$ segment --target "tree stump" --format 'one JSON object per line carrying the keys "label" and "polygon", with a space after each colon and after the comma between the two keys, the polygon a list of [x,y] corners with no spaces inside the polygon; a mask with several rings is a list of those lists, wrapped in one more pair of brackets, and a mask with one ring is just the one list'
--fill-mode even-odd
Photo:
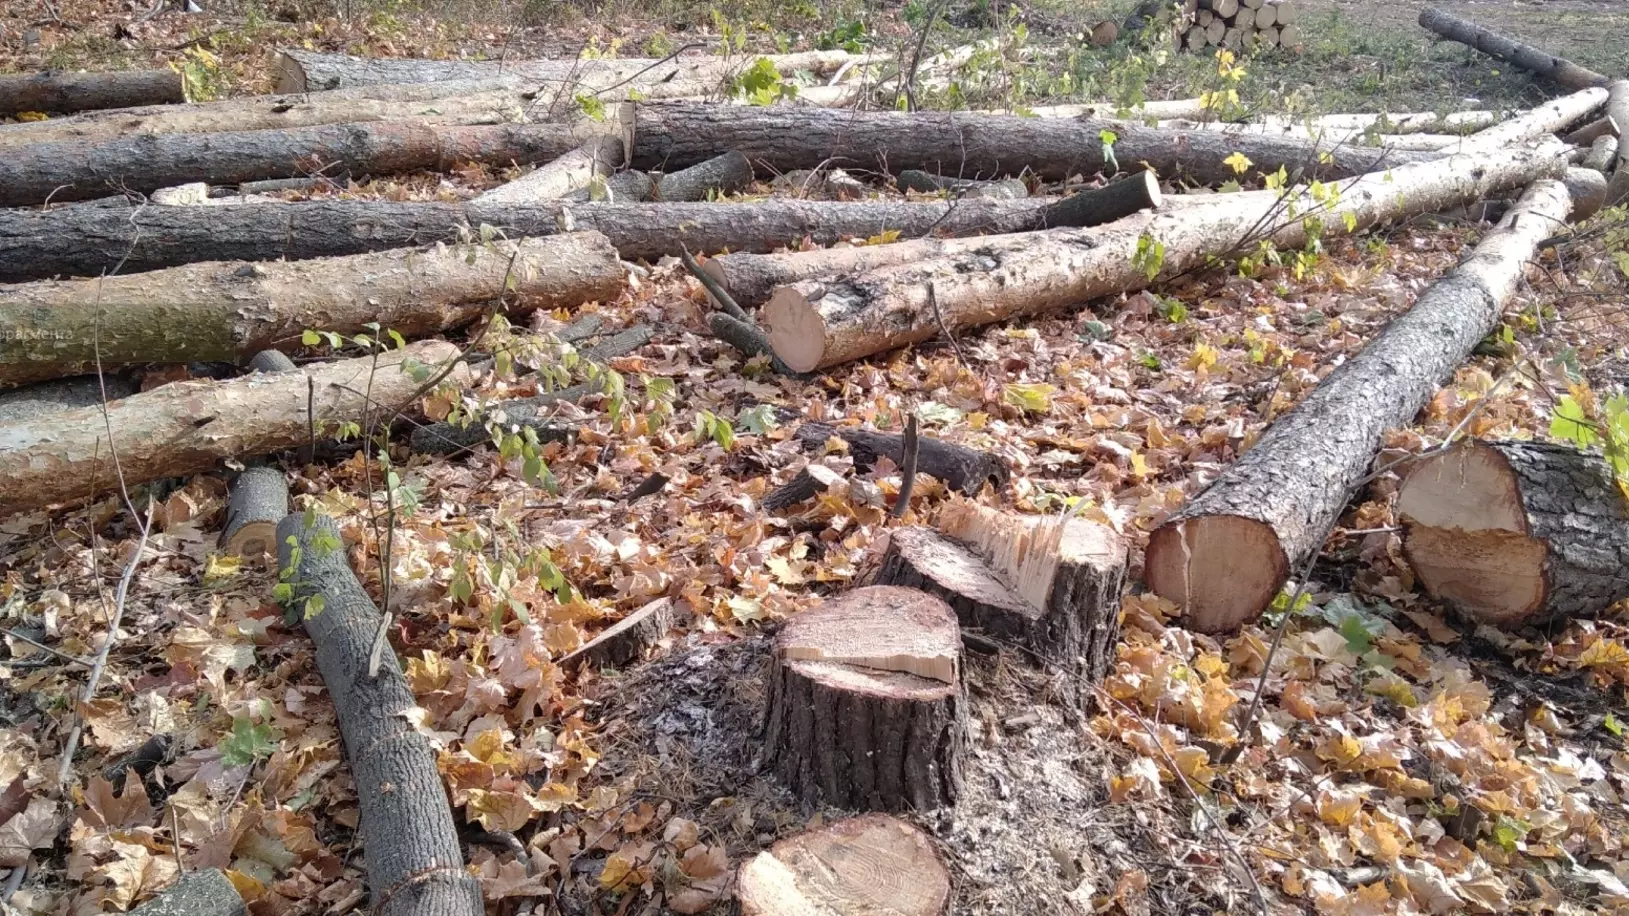
{"label": "tree stump", "polygon": [[872,814],[837,821],[783,840],[744,864],[739,871],[736,894],[743,916],[937,916],[947,911],[951,890],[948,872],[930,838],[917,828],[887,815]]}
{"label": "tree stump", "polygon": [[1415,463],[1398,495],[1397,512],[1402,524],[1405,556],[1427,591],[1475,621],[1503,627],[1594,615],[1629,595],[1629,505],[1604,459],[1568,446],[1544,443],[1474,441]]}
{"label": "tree stump", "polygon": [[1086,520],[1025,519],[966,502],[946,512],[947,535],[924,527],[903,528],[893,531],[876,582],[920,589],[943,598],[956,612],[962,625],[1023,646],[1042,658],[1080,673],[1087,684],[1099,683],[1112,667],[1119,633],[1119,608],[1127,550],[1118,535],[1104,526]]}
{"label": "tree stump", "polygon": [[861,810],[930,810],[952,804],[960,789],[966,710],[959,677],[961,636],[954,612],[936,596],[903,588],[876,586],[849,591],[791,619],[778,635],[769,679],[764,760],[805,801]]}

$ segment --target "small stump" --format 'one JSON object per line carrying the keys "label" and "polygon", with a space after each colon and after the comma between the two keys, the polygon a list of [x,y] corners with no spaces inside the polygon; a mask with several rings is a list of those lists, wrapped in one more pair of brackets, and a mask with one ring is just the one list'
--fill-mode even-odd
{"label": "small stump", "polygon": [[764,762],[806,801],[862,810],[929,810],[952,804],[960,788],[966,712],[960,682],[960,632],[954,612],[938,597],[909,589],[879,586],[853,590],[792,618],[778,635],[769,679]]}
{"label": "small stump", "polygon": [[948,872],[928,836],[912,826],[887,815],[873,814],[839,821],[783,840],[744,864],[738,874],[737,895],[743,916],[938,916],[948,908],[951,890]]}
{"label": "small stump", "polygon": [[1119,632],[1119,608],[1127,555],[1123,542],[1112,530],[1091,521],[1024,518],[969,503],[950,506],[943,519],[949,535],[918,526],[893,531],[876,582],[916,588],[942,597],[956,612],[962,625],[1017,644],[1066,669],[1079,672],[1087,684],[1097,683],[1112,669]]}

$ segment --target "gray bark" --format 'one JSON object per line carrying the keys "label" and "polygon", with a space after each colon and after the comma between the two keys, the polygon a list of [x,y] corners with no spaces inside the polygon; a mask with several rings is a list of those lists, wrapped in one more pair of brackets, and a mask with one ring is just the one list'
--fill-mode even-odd
{"label": "gray bark", "polygon": [[[1006,463],[997,455],[921,435],[918,439],[918,471],[943,481],[947,487],[970,496],[976,495],[987,482],[999,492],[1004,488],[1011,474]],[[904,436],[848,426],[835,426],[807,421],[795,432],[795,438],[807,449],[819,448],[834,435],[847,443],[857,469],[865,470],[873,466],[878,458],[886,456],[897,465],[904,461]]]}
{"label": "gray bark", "polygon": [[896,183],[900,190],[926,193],[947,192],[954,197],[988,198],[995,199],[1019,199],[1029,196],[1027,187],[1020,179],[1007,179],[995,181],[949,178],[914,169],[905,169],[897,175]]}
{"label": "gray bark", "polygon": [[753,166],[743,154],[733,150],[684,169],[662,175],[655,185],[653,199],[669,202],[705,201],[710,192],[736,193],[750,186],[754,178]]}
{"label": "gray bark", "polygon": [[1115,122],[959,112],[862,112],[790,107],[758,108],[673,103],[638,106],[634,166],[671,169],[701,162],[723,149],[740,150],[759,168],[778,172],[825,167],[869,168],[884,172],[911,169],[960,178],[989,178],[1029,171],[1051,180],[1099,173],[1105,166],[1101,131],[1115,131],[1114,155],[1122,169],[1153,168],[1162,179],[1214,184],[1239,177],[1223,160],[1238,151],[1252,160],[1253,169],[1270,174],[1282,166],[1288,173],[1330,179],[1433,158],[1436,154],[1397,152],[1265,135],[1152,129]]}
{"label": "gray bark", "polygon": [[1466,45],[1485,54],[1535,73],[1569,89],[1576,90],[1608,85],[1606,76],[1534,47],[1518,42],[1435,8],[1426,8],[1419,14],[1419,25],[1449,40]]}
{"label": "gray bark", "polygon": [[[366,861],[373,911],[383,916],[482,916],[484,908],[479,882],[465,871],[455,824],[431,745],[408,720],[416,705],[394,651],[383,651],[377,678],[368,676],[371,642],[381,622],[380,612],[351,570],[340,531],[329,517],[298,513],[285,517],[277,527],[279,569],[292,572],[293,607],[305,612],[305,628],[315,646],[319,670],[334,705],[360,808],[359,833]],[[309,613],[308,598],[322,597],[320,612]],[[290,538],[300,545],[295,559]]]}
{"label": "gray bark", "polygon": [[95,276],[116,268],[127,274],[202,261],[306,259],[456,241],[473,227],[491,223],[511,237],[558,234],[566,213],[578,229],[600,229],[626,259],[654,260],[681,252],[770,251],[808,237],[823,245],[895,229],[908,238],[924,235],[957,236],[1026,231],[1040,226],[1051,201],[1035,199],[1020,201],[969,201],[942,203],[776,201],[752,203],[582,204],[552,203],[522,206],[348,201],[305,201],[275,207],[106,209],[95,207],[70,207],[48,210],[0,210],[0,283],[59,276]]}
{"label": "gray bark", "polygon": [[[14,423],[76,408],[101,404],[104,397],[104,382],[93,374],[47,381],[15,389],[0,392],[0,424]],[[106,399],[111,402],[134,394],[139,390],[134,380],[125,374],[104,374]]]}
{"label": "gray bark", "polygon": [[61,113],[92,109],[107,109],[156,104],[186,102],[181,73],[167,69],[98,73],[78,73],[54,71],[22,75],[0,75],[0,117],[26,112]]}
{"label": "gray bark", "polygon": [[287,355],[277,350],[264,350],[255,354],[249,361],[247,365],[247,372],[265,372],[270,373],[294,371],[297,367]]}
{"label": "gray bark", "polygon": [[230,486],[225,525],[219,539],[220,546],[229,553],[241,556],[259,556],[277,552],[272,535],[274,528],[289,512],[289,490],[284,473],[276,467],[248,467],[234,478]]}
{"label": "gray bark", "polygon": [[247,906],[232,883],[222,871],[212,868],[181,875],[178,881],[159,895],[131,911],[131,916],[247,916]]}

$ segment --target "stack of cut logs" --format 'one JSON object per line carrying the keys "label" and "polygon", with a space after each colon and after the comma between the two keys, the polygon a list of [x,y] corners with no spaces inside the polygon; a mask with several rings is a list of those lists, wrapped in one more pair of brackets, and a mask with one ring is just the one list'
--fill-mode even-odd
{"label": "stack of cut logs", "polygon": [[1179,37],[1182,47],[1189,50],[1201,50],[1208,47],[1222,47],[1232,50],[1252,50],[1276,47],[1295,49],[1300,47],[1299,8],[1294,0],[1186,0],[1184,17],[1179,18]]}

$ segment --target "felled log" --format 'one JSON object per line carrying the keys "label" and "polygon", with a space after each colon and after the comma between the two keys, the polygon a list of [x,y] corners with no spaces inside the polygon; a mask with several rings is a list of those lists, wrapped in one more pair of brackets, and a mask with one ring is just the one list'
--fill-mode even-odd
{"label": "felled log", "polygon": [[836,595],[790,619],[775,638],[768,688],[763,764],[805,801],[861,810],[926,812],[952,804],[960,790],[967,710],[960,682],[961,636],[954,612],[937,597],[915,590],[873,585]]}
{"label": "felled log", "polygon": [[[404,84],[487,78],[503,74],[513,75],[545,86],[566,81],[575,84],[597,77],[610,83],[636,80],[650,84],[700,80],[717,83],[755,63],[759,54],[730,58],[707,55],[683,55],[670,59],[613,58],[605,59],[454,61],[407,59],[372,59],[291,49],[283,51],[276,65],[279,93],[298,93],[375,84]],[[888,55],[853,55],[843,51],[810,51],[783,55],[764,55],[781,73],[791,75],[803,69],[818,74],[829,74],[846,65],[859,66],[888,59]]]}
{"label": "felled log", "polygon": [[1608,193],[1608,179],[1598,170],[1587,168],[1569,168],[1563,178],[1572,202],[1572,208],[1567,218],[1570,223],[1578,223],[1596,214],[1604,206]]}
{"label": "felled log", "polygon": [[185,102],[183,79],[178,71],[166,69],[96,73],[76,73],[58,70],[31,74],[0,75],[0,117],[14,115],[22,112],[63,113],[94,109],[105,109],[154,104]]}
{"label": "felled log", "polygon": [[[776,353],[796,372],[822,369],[885,351],[999,321],[1082,303],[1093,298],[1142,288],[1155,279],[1188,270],[1232,249],[1260,226],[1283,248],[1302,246],[1306,237],[1305,214],[1317,214],[1325,238],[1408,216],[1441,211],[1541,177],[1561,175],[1566,163],[1550,146],[1534,151],[1508,150],[1481,156],[1454,156],[1398,168],[1341,184],[1340,199],[1328,207],[1305,192],[1283,204],[1275,195],[1243,197],[1231,206],[1182,208],[1159,215],[1140,214],[1103,226],[1038,234],[1032,247],[1015,251],[945,257],[832,281],[800,281],[777,289],[762,312]],[[1163,246],[1163,255],[1151,263],[1153,243]]]}
{"label": "felled log", "polygon": [[950,876],[931,839],[913,825],[886,815],[872,814],[835,821],[782,840],[742,865],[736,881],[736,896],[742,916],[786,916],[790,914],[888,914],[892,916],[943,916],[949,908],[951,893]]}
{"label": "felled log", "polygon": [[251,357],[245,368],[250,372],[258,372],[273,373],[293,371],[297,368],[291,359],[284,353],[278,350],[262,350]]}
{"label": "felled log", "polygon": [[1078,674],[1088,683],[1097,683],[1112,669],[1119,632],[1119,608],[1127,556],[1126,545],[1113,530],[1089,521],[1016,517],[969,502],[955,503],[940,525],[944,533],[920,526],[893,530],[875,583],[916,588],[942,597],[956,612],[961,625],[1026,648],[1043,658]]}
{"label": "felled log", "polygon": [[901,191],[914,191],[924,193],[948,192],[952,197],[964,197],[1004,199],[1018,199],[1030,196],[1027,187],[1020,179],[988,180],[964,179],[935,175],[917,169],[907,169],[900,172],[895,181]]}
{"label": "felled log", "polygon": [[[290,606],[301,612],[305,628],[316,649],[317,664],[334,707],[358,800],[358,836],[366,860],[372,911],[385,916],[483,916],[484,906],[479,881],[465,870],[456,827],[430,742],[409,720],[417,705],[393,651],[380,652],[377,676],[369,676],[372,641],[382,621],[379,611],[352,571],[342,536],[331,517],[296,513],[283,518],[276,531],[279,566],[294,589]],[[310,599],[322,599],[316,613],[308,613]]]}
{"label": "felled log", "polygon": [[1445,38],[1468,46],[1480,52],[1532,72],[1566,88],[1577,90],[1608,85],[1608,77],[1531,46],[1518,42],[1438,9],[1429,7],[1421,11],[1418,21],[1422,27]]}
{"label": "felled log", "polygon": [[1608,115],[1603,116],[1587,123],[1564,135],[1564,141],[1575,146],[1592,144],[1596,140],[1603,136],[1617,137],[1621,134],[1619,126],[1614,118]]}
{"label": "felled log", "polygon": [[283,472],[273,467],[249,467],[235,477],[230,486],[225,525],[218,541],[222,552],[232,556],[257,557],[276,553],[275,532],[277,525],[289,512],[289,489]]}
{"label": "felled log", "polygon": [[[1010,473],[1005,461],[996,455],[927,436],[919,436],[917,471],[942,480],[948,488],[970,496],[976,495],[987,482],[999,491],[1006,486]],[[884,433],[852,426],[836,426],[815,422],[806,422],[795,431],[794,436],[806,449],[819,448],[835,436],[847,443],[856,469],[869,470],[880,457],[887,457],[898,466],[904,459],[903,435]]]}
{"label": "felled log", "polygon": [[582,145],[514,180],[482,193],[478,199],[490,203],[515,204],[560,199],[579,189],[586,188],[594,181],[607,179],[626,158],[626,149],[621,138],[613,136],[590,137]]}
{"label": "felled log", "polygon": [[1608,135],[1597,138],[1592,144],[1590,148],[1581,159],[1582,167],[1600,172],[1603,176],[1609,174],[1613,168],[1613,164],[1616,159],[1620,142],[1618,138]]}
{"label": "felled log", "polygon": [[1495,125],[1468,136],[1455,151],[1476,154],[1493,153],[1502,148],[1517,145],[1533,139],[1562,131],[1599,109],[1608,99],[1608,91],[1598,88],[1589,88],[1552,100]]}
{"label": "felled log", "polygon": [[125,374],[108,372],[100,378],[94,375],[57,379],[0,392],[0,424],[10,424],[76,408],[102,404],[105,396],[109,402],[135,394],[139,389],[134,379]]}
{"label": "felled log", "polygon": [[1629,595],[1629,504],[1604,458],[1569,446],[1536,442],[1471,440],[1412,464],[1398,495],[1397,512],[1402,526],[1405,557],[1428,592],[1478,623],[1509,627],[1594,616]]}
{"label": "felled log", "polygon": [[232,882],[220,869],[210,868],[181,875],[175,883],[154,898],[130,911],[131,916],[247,916],[248,907]]}
{"label": "felled log", "polygon": [[354,174],[388,174],[423,169],[446,170],[465,162],[504,165],[552,160],[580,145],[588,137],[619,129],[613,118],[603,122],[585,118],[563,123],[486,126],[451,126],[407,122],[331,125],[287,130],[226,132],[205,134],[134,136],[88,144],[69,142],[36,144],[12,149],[0,161],[0,206],[28,206],[44,202],[80,200],[106,194],[111,188],[144,192],[186,183],[233,184],[264,178],[294,177],[323,169],[343,168]]}
{"label": "felled log", "polygon": [[1543,180],[1530,185],[1517,204],[1461,265],[1423,292],[1409,312],[1392,321],[1368,346],[1329,375],[1296,407],[1272,424],[1251,449],[1154,532],[1147,547],[1144,576],[1149,587],[1181,608],[1187,626],[1208,633],[1229,631],[1254,618],[1268,606],[1296,563],[1321,546],[1325,535],[1370,467],[1386,429],[1407,426],[1437,388],[1499,322],[1504,304],[1522,279],[1537,246],[1563,224],[1573,203],[1561,181]]}
{"label": "felled log", "polygon": [[460,327],[487,313],[498,299],[511,314],[612,299],[622,290],[627,275],[612,245],[599,233],[581,232],[509,242],[442,247],[426,251],[399,250],[297,262],[208,262],[141,274],[118,275],[96,280],[44,281],[11,287],[0,304],[0,325],[37,329],[38,335],[0,340],[0,385],[84,372],[126,364],[225,360],[234,362],[262,349],[296,349],[308,328],[350,335],[375,322],[408,338]]}
{"label": "felled log", "polygon": [[[1036,239],[1029,233],[1010,233],[957,239],[921,239],[887,244],[829,248],[783,254],[730,253],[709,259],[702,268],[722,284],[742,307],[756,307],[767,301],[776,287],[807,279],[850,276],[881,268],[917,262],[940,256],[960,255],[988,250],[1014,250],[1032,245]],[[1161,206],[1164,201],[1153,173],[1144,171],[1099,188],[1080,191],[1048,207],[1035,229],[1047,226],[1092,226],[1108,223],[1140,211]]]}
{"label": "felled log", "polygon": [[1162,131],[1133,125],[962,112],[839,111],[798,107],[742,108],[674,103],[638,106],[635,167],[690,165],[710,157],[722,148],[741,150],[758,167],[782,172],[828,166],[873,168],[884,171],[915,169],[967,178],[990,178],[1029,170],[1046,179],[1063,179],[1075,174],[1095,174],[1105,166],[1101,131],[1115,130],[1114,156],[1122,169],[1153,168],[1164,179],[1216,183],[1239,177],[1225,159],[1241,152],[1262,172],[1287,171],[1332,178],[1366,173],[1377,166],[1422,161],[1422,154],[1396,153],[1265,136],[1221,136],[1206,132]]}
{"label": "felled log", "polygon": [[[417,393],[421,383],[412,370],[417,366],[436,371],[459,354],[454,344],[427,340],[379,355],[339,361],[295,373],[250,375],[227,381],[202,380],[175,382],[113,402],[106,407],[90,406],[0,427],[0,515],[102,495],[119,486],[109,463],[108,429],[112,429],[124,482],[129,486],[211,470],[222,459],[250,457],[308,444],[313,421],[320,436],[329,436],[344,423],[392,412]],[[450,383],[463,383],[467,374],[456,366],[447,378]],[[314,382],[314,418],[308,413],[308,378]]]}
{"label": "felled log", "polygon": [[457,241],[475,227],[489,223],[511,237],[559,234],[562,221],[605,234],[626,260],[653,260],[681,252],[772,251],[808,238],[821,246],[896,230],[905,238],[925,235],[958,236],[1025,231],[1041,224],[1055,200],[1031,199],[1019,201],[897,202],[835,202],[780,200],[748,203],[570,204],[555,202],[523,206],[355,201],[304,201],[275,207],[106,209],[94,207],[0,211],[0,283],[60,275],[96,276],[104,272],[134,273],[207,260],[299,260]]}
{"label": "felled log", "polygon": [[663,597],[647,603],[580,647],[560,657],[555,664],[564,670],[581,663],[594,667],[623,667],[639,659],[650,646],[654,645],[667,635],[674,623],[675,611],[672,599]]}
{"label": "felled log", "polygon": [[[1629,140],[1620,137],[1606,196],[1606,206],[1616,206],[1629,198]],[[1614,124],[1629,125],[1629,80],[1619,80],[1610,83],[1607,107],[1607,116]]]}
{"label": "felled log", "polygon": [[754,177],[754,170],[749,160],[741,152],[732,150],[685,169],[663,174],[656,182],[650,196],[659,201],[673,202],[705,201],[711,192],[736,193],[750,186]]}

